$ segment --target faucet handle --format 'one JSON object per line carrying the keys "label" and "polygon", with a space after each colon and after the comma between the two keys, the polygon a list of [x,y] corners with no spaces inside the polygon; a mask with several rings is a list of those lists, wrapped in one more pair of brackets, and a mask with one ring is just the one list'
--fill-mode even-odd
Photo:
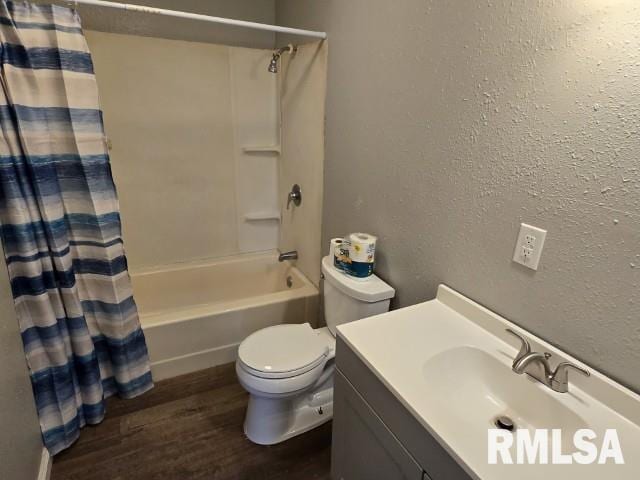
{"label": "faucet handle", "polygon": [[552,385],[552,389],[558,392],[565,393],[568,391],[568,370],[573,369],[578,372],[587,377],[591,375],[589,371],[569,362],[561,362],[556,368],[552,376],[551,381]]}
{"label": "faucet handle", "polygon": [[293,202],[294,206],[299,206],[302,201],[302,194],[300,186],[298,184],[294,184],[291,191],[288,194],[286,208],[288,211],[292,202]]}
{"label": "faucet handle", "polygon": [[505,332],[509,333],[519,339],[521,343],[521,346],[519,351],[514,362],[516,362],[526,355],[531,352],[531,348],[529,343],[527,339],[518,333],[508,327]]}

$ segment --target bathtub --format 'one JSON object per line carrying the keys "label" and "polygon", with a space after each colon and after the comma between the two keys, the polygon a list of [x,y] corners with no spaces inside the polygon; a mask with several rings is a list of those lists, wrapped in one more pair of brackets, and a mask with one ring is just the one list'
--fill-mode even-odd
{"label": "bathtub", "polygon": [[278,262],[276,252],[269,252],[167,266],[130,272],[141,323],[147,342],[153,375],[155,381],[234,361],[239,343],[250,334],[265,327],[283,323],[310,323],[314,328],[317,322],[318,290],[300,271],[288,262]]}

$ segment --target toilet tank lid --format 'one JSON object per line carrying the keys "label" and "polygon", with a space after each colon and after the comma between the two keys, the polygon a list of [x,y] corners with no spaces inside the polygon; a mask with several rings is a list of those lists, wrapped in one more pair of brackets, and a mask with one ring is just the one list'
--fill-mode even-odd
{"label": "toilet tank lid", "polygon": [[333,257],[329,256],[325,256],[322,260],[322,272],[326,281],[330,282],[332,285],[347,295],[358,300],[370,303],[376,302],[393,298],[395,294],[395,289],[386,283],[374,274],[364,279],[357,279],[346,274],[337,269],[333,264]]}

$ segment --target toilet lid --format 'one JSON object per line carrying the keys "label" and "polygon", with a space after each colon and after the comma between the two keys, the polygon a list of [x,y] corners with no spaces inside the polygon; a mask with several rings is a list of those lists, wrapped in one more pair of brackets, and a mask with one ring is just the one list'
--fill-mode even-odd
{"label": "toilet lid", "polygon": [[329,350],[327,343],[311,328],[309,323],[303,324],[284,324],[265,328],[250,335],[239,345],[238,356],[242,363],[251,369],[268,374],[280,374],[289,373],[291,377],[299,371],[307,369],[319,363]]}

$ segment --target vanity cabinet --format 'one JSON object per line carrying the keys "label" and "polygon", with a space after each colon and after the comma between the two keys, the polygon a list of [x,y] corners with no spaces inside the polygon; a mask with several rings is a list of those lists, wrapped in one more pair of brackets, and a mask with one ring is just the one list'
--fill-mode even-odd
{"label": "vanity cabinet", "polygon": [[332,468],[332,479],[337,480],[364,479],[390,479],[423,480],[423,471],[398,440],[371,409],[339,371],[334,377],[334,406]]}
{"label": "vanity cabinet", "polygon": [[471,478],[449,454],[410,413],[348,346],[345,342],[338,337],[336,355],[337,370],[334,379],[334,405],[332,463],[332,480],[361,480],[365,479],[404,480],[471,480]]}

